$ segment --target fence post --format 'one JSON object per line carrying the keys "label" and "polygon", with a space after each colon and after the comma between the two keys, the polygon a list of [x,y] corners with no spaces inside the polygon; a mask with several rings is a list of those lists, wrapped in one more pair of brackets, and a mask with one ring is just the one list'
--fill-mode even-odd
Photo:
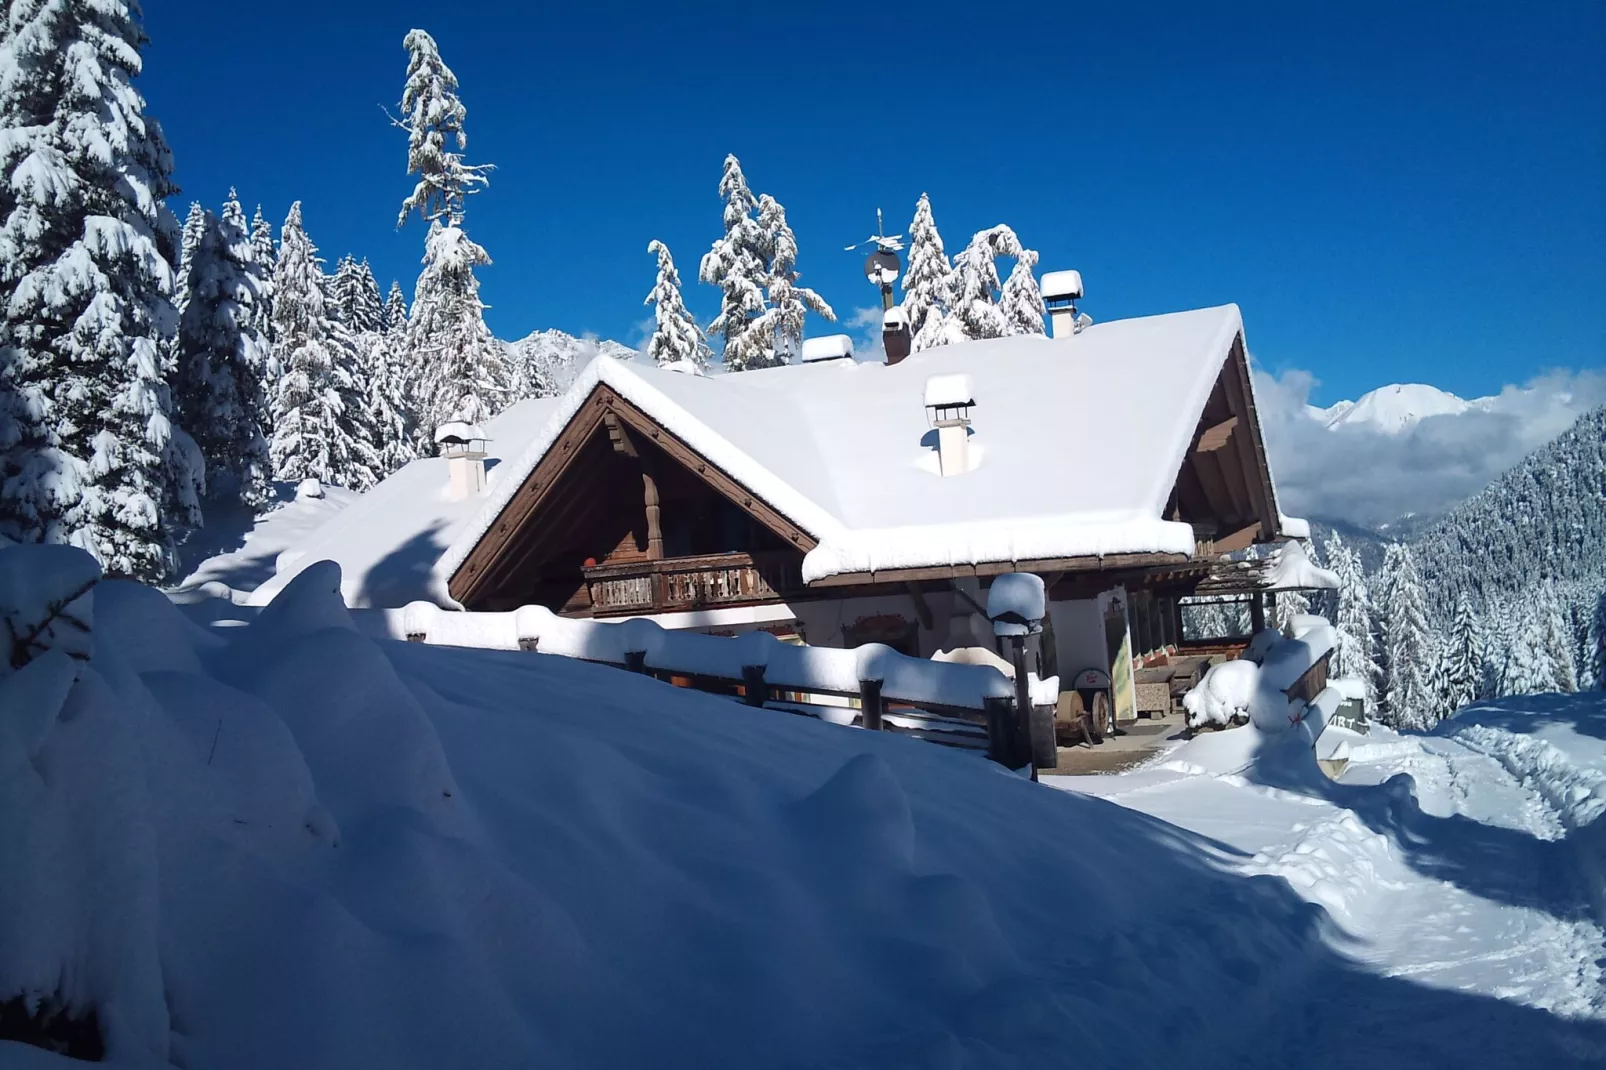
{"label": "fence post", "polygon": [[747,706],[762,707],[768,699],[768,688],[764,680],[765,666],[758,666],[742,666],[742,672],[744,691],[744,701]]}
{"label": "fence post", "polygon": [[884,708],[882,693],[882,680],[860,680],[860,695],[862,710],[862,728],[872,731],[881,731]]}
{"label": "fence post", "polygon": [[1032,766],[1031,779],[1037,780],[1036,762],[1031,741],[1031,726],[1032,710],[1029,677],[1025,659],[1025,635],[1010,636],[1015,674],[1015,724],[1018,730],[1014,735],[1015,744],[1011,754],[1011,768],[1019,768],[1022,763],[1028,763]]}
{"label": "fence post", "polygon": [[626,651],[624,655],[626,669],[631,672],[646,674],[645,651]]}

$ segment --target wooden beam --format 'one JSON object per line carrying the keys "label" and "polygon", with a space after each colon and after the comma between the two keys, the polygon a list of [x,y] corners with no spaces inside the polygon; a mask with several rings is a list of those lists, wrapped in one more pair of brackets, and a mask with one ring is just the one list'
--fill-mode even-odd
{"label": "wooden beam", "polygon": [[1246,549],[1254,543],[1260,531],[1260,522],[1257,520],[1236,531],[1213,540],[1211,544],[1214,550],[1219,554],[1226,554]]}
{"label": "wooden beam", "polygon": [[633,458],[638,458],[638,453],[627,431],[615,412],[610,409],[604,412],[603,420],[607,428],[611,443],[616,453]]}
{"label": "wooden beam", "polygon": [[[1226,482],[1215,454],[1192,454],[1188,463],[1208,505],[1208,513],[1189,517],[1190,522],[1199,525],[1204,522],[1207,527],[1221,526],[1237,518],[1237,506]],[[1217,525],[1208,525],[1207,520],[1218,521]]]}
{"label": "wooden beam", "polygon": [[1237,519],[1258,516],[1250,485],[1245,476],[1238,451],[1234,449],[1225,449],[1198,455],[1200,466],[1206,467],[1215,465],[1226,488],[1232,505],[1232,512],[1222,519]]}
{"label": "wooden beam", "polygon": [[913,601],[918,622],[922,628],[928,631],[932,631],[934,626],[934,616],[921,591],[915,583],[906,583],[905,587]]}
{"label": "wooden beam", "polygon": [[1194,451],[1202,453],[1212,452],[1220,449],[1228,443],[1239,423],[1239,418],[1235,415],[1200,430],[1195,440]]}
{"label": "wooden beam", "polygon": [[661,522],[661,512],[658,487],[650,466],[643,458],[642,475],[644,491],[644,506],[647,528],[649,559],[658,560],[664,558],[664,549]]}

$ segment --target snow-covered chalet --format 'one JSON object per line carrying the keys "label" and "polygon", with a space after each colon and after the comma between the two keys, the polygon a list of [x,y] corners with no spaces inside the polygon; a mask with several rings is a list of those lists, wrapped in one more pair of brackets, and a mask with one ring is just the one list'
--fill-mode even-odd
{"label": "snow-covered chalet", "polygon": [[650,617],[664,626],[726,634],[758,629],[823,647],[880,642],[917,657],[994,643],[982,609],[992,577],[1014,570],[1037,573],[1049,587],[1049,615],[1037,654],[1040,675],[1117,674],[1139,656],[1183,640],[1178,602],[1213,580],[1224,554],[1308,534],[1305,523],[1281,515],[1257,417],[1239,308],[1227,306],[1073,327],[1057,316],[1055,337],[1013,337],[936,347],[888,364],[855,361],[844,346],[808,345],[802,364],[735,374],[702,375],[607,357],[595,358],[562,397],[521,402],[484,426],[443,428],[442,456],[412,462],[280,556],[279,573],[252,596],[264,603],[302,566],[328,558],[341,564],[350,605],[397,607],[422,598],[450,608],[493,611],[540,604],[564,615],[599,618]]}

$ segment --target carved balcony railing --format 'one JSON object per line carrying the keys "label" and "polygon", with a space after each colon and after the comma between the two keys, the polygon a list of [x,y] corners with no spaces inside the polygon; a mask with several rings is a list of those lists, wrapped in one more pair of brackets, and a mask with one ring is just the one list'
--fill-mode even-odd
{"label": "carved balcony railing", "polygon": [[796,555],[729,553],[715,555],[618,562],[585,567],[584,571],[593,613],[600,615],[681,610],[772,601],[803,589]]}

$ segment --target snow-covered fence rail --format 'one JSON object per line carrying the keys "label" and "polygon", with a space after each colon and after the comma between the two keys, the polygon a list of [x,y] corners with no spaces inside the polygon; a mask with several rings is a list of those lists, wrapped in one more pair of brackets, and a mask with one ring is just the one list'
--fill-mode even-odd
{"label": "snow-covered fence rail", "polygon": [[[697,686],[713,683],[741,688],[744,702],[758,707],[772,701],[789,708],[809,705],[797,695],[859,699],[862,724],[866,729],[909,728],[910,711],[901,709],[889,718],[888,706],[911,707],[927,715],[916,733],[926,738],[963,745],[966,734],[955,721],[985,727],[989,755],[1014,767],[1026,764],[1028,726],[1033,710],[1018,710],[1015,683],[994,667],[940,662],[904,655],[880,643],[845,649],[788,644],[761,630],[730,638],[668,629],[646,619],[606,622],[562,617],[543,607],[529,606],[506,612],[453,612],[422,601],[397,610],[355,610],[352,614],[362,628],[376,636],[440,645],[548,653],[649,673],[685,678]],[[1051,720],[1058,682],[1033,680],[1030,702]]]}

